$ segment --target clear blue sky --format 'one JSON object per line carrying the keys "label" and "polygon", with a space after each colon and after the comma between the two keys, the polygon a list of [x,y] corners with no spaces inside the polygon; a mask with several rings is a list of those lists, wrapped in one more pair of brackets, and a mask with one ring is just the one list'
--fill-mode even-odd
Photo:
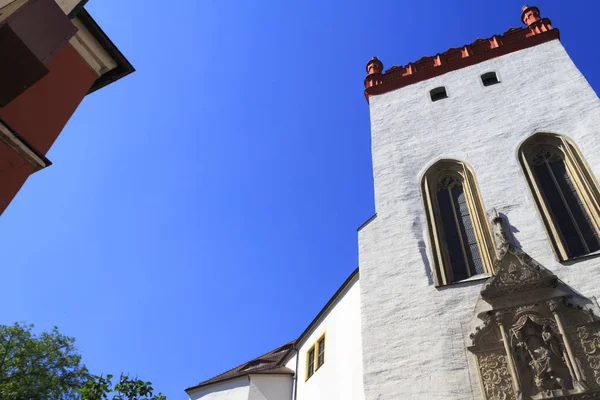
{"label": "clear blue sky", "polygon": [[[56,324],[64,334],[75,336],[86,363],[94,373],[130,372],[148,380],[172,399],[186,399],[183,389],[297,337],[357,265],[357,227],[374,213],[370,150],[369,110],[362,93],[366,62],[375,54],[386,66],[401,65],[520,25],[521,1],[301,1],[221,0],[205,1],[91,0],[86,7],[137,69],[136,73],[86,98],[48,155],[55,165],[32,176],[1,218],[4,274],[0,302],[4,304],[1,323],[27,321],[46,331]],[[575,3],[556,0],[536,3],[561,31],[564,46],[595,89],[600,88],[595,17],[600,15],[600,2]]]}

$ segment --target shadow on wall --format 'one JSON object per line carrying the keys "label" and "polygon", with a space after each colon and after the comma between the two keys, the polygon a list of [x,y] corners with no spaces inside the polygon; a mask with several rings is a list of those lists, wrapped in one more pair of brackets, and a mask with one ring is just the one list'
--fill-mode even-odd
{"label": "shadow on wall", "polygon": [[515,248],[521,249],[521,244],[513,234],[521,232],[517,228],[511,225],[508,218],[504,213],[501,212],[497,214],[501,220],[502,230],[507,237],[508,242],[512,244]]}
{"label": "shadow on wall", "polygon": [[430,286],[434,285],[433,275],[433,271],[429,262],[427,251],[427,247],[425,242],[422,238],[422,232],[420,228],[422,225],[421,217],[417,216],[413,221],[412,225],[412,229],[413,233],[418,240],[417,242],[419,250],[420,255],[424,266],[426,275],[428,280],[428,285]]}
{"label": "shadow on wall", "polygon": [[419,240],[418,243],[419,250],[425,270],[426,275],[428,280],[428,285],[434,285],[433,276],[433,272],[430,265],[428,260],[427,253],[426,245],[424,241],[425,240]]}

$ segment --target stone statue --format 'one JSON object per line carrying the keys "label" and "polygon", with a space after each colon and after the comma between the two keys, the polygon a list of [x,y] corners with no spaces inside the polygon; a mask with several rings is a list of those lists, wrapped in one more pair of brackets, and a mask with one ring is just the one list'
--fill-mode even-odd
{"label": "stone statue", "polygon": [[522,330],[515,332],[516,346],[521,353],[521,367],[527,367],[529,371],[528,376],[539,393],[560,389],[564,390],[572,388],[571,369],[565,356],[562,344],[560,340],[553,332],[550,326],[544,325],[542,329],[536,324],[530,321],[522,327]]}
{"label": "stone statue", "polygon": [[566,353],[566,351],[560,340],[552,331],[551,327],[547,325],[543,326],[542,338],[548,349],[550,349],[553,355],[562,361],[567,368],[572,379],[574,381],[577,379],[574,373],[573,368]]}

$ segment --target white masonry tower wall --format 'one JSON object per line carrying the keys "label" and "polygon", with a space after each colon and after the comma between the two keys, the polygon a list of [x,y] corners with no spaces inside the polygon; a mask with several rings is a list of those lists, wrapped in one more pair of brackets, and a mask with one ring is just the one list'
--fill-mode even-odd
{"label": "white masonry tower wall", "polygon": [[[558,133],[569,138],[577,145],[595,177],[600,177],[600,100],[569,57],[558,38],[369,97],[376,217],[359,231],[360,280],[365,400],[431,399],[482,399],[476,376],[469,373],[463,327],[471,319],[484,279],[438,287],[434,285],[432,256],[420,186],[421,177],[426,169],[439,159],[456,159],[471,165],[488,217],[493,207],[507,217],[518,245],[567,284],[590,298],[600,296],[600,258],[589,257],[569,262],[558,262],[517,158],[518,146],[536,132]],[[484,87],[479,76],[490,71],[496,72],[501,83]],[[449,98],[434,102],[430,98],[430,90],[444,85]]]}

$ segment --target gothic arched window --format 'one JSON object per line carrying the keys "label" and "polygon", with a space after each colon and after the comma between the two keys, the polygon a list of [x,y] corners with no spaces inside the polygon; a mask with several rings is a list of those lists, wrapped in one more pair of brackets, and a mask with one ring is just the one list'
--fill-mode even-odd
{"label": "gothic arched window", "polygon": [[557,255],[561,261],[595,252],[600,250],[599,228],[600,224],[600,211],[598,187],[575,145],[563,136],[539,132],[527,140],[520,146],[519,159],[549,237]]}
{"label": "gothic arched window", "polygon": [[442,160],[430,167],[425,174],[422,181],[422,192],[427,218],[430,242],[434,261],[434,274],[436,286],[440,286],[464,280],[480,274],[492,273],[494,250],[490,229],[473,174],[464,163],[454,160]]}

